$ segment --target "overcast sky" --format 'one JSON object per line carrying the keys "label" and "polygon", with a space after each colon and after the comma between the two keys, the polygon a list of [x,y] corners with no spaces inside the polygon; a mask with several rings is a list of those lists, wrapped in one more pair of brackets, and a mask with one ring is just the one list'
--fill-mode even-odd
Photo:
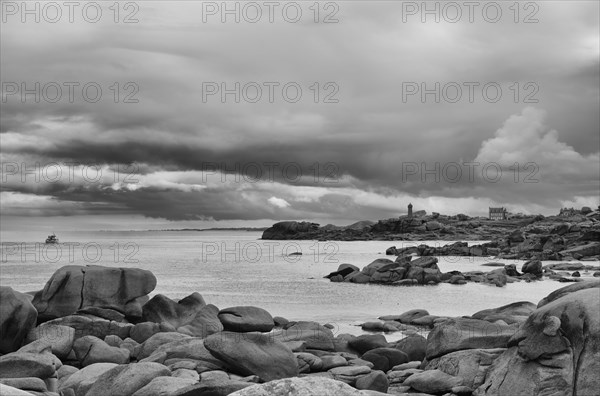
{"label": "overcast sky", "polygon": [[138,1],[111,8],[77,7],[57,9],[40,7],[36,23],[35,2],[29,2],[33,14],[24,13],[20,2],[2,1],[1,50],[2,110],[0,128],[2,170],[1,207],[3,233],[37,227],[56,229],[148,229],[223,226],[267,226],[279,220],[305,220],[342,225],[365,219],[374,220],[402,215],[411,201],[415,210],[486,215],[489,206],[504,206],[513,212],[556,214],[561,207],[599,206],[600,153],[599,92],[599,3],[595,1],[558,1],[478,3],[471,10],[460,1],[452,6],[431,2],[426,13],[420,2],[356,1],[277,3],[227,3],[230,10],[239,9],[239,23],[216,2],[184,1]]}

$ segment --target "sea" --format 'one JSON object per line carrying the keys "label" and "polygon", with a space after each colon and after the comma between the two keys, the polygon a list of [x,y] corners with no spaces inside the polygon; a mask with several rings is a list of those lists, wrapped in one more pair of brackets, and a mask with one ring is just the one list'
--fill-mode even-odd
{"label": "sea", "polygon": [[[261,240],[261,231],[124,231],[62,232],[58,236],[60,243],[55,245],[43,243],[47,235],[40,235],[38,240],[29,236],[6,234],[0,245],[0,284],[22,292],[40,291],[56,270],[66,265],[99,265],[111,267],[135,267],[151,271],[157,277],[157,285],[151,296],[159,293],[174,299],[180,299],[194,292],[200,293],[208,303],[221,308],[248,305],[264,308],[274,316],[281,316],[291,320],[308,320],[332,324],[334,333],[363,334],[360,326],[363,322],[376,321],[379,316],[397,314],[413,309],[425,309],[432,315],[449,316],[470,315],[480,310],[520,301],[537,302],[551,292],[566,285],[549,279],[529,283],[517,282],[501,287],[480,284],[420,286],[407,287],[363,284],[333,283],[323,278],[343,263],[353,264],[361,268],[379,258],[395,258],[384,254],[389,246],[403,247],[424,244],[439,247],[452,241],[276,241]],[[502,260],[491,257],[438,257],[441,271],[489,271],[495,269],[482,264],[493,262],[522,266],[524,260]],[[582,278],[592,278],[592,271],[582,271]],[[597,267],[600,262],[584,262]],[[470,245],[485,241],[470,241]],[[390,334],[389,341],[398,337]]]}

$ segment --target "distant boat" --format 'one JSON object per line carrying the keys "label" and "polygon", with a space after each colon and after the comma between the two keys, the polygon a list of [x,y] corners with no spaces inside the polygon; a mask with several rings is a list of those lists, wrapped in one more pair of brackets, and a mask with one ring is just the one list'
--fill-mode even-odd
{"label": "distant boat", "polygon": [[59,243],[59,241],[55,234],[52,234],[47,237],[45,241],[46,244],[55,244]]}

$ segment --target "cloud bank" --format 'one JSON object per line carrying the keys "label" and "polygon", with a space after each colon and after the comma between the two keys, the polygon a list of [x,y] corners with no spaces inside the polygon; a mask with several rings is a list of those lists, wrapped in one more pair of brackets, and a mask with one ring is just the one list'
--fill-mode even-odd
{"label": "cloud bank", "polygon": [[[140,4],[136,24],[95,23],[24,23],[12,18],[2,25],[2,117],[0,121],[0,158],[2,162],[1,209],[4,230],[28,220],[60,216],[80,225],[113,215],[115,228],[135,224],[148,228],[169,224],[266,224],[288,218],[348,224],[358,220],[394,217],[404,213],[408,202],[429,212],[485,214],[489,205],[504,205],[513,211],[553,214],[563,205],[598,206],[600,125],[598,2],[541,2],[536,24],[515,23],[508,8],[499,23],[489,23],[476,14],[475,21],[421,23],[419,15],[403,20],[401,2],[342,2],[336,15],[339,23],[316,23],[308,16],[295,24],[279,19],[271,23],[221,23],[220,17],[203,20],[202,2],[146,2]],[[102,97],[92,103],[82,88],[91,82],[102,88]],[[10,91],[24,83],[28,90],[40,83],[40,102],[31,94]],[[50,102],[55,83],[64,88],[62,98]],[[67,82],[76,82],[73,101],[68,100]],[[260,87],[262,98],[253,102]],[[463,95],[454,102],[458,87]]]}

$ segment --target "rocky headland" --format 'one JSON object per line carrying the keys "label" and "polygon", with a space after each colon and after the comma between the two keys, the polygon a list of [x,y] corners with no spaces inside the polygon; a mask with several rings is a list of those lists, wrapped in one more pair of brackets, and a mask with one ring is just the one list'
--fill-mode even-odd
{"label": "rocky headland", "polygon": [[[263,232],[262,238],[270,240],[337,240],[342,241],[365,240],[413,241],[462,241],[450,245],[442,246],[397,247],[393,245],[386,253],[399,256],[414,253],[420,256],[490,256],[506,259],[569,260],[600,260],[600,211],[583,208],[579,210],[562,211],[558,216],[512,216],[505,220],[492,220],[480,217],[470,217],[463,214],[447,216],[434,213],[430,215],[415,213],[412,217],[405,216],[393,219],[381,220],[376,223],[360,222],[347,227],[337,227],[329,225],[322,227],[315,223],[290,221],[277,223]],[[470,247],[465,241],[490,241]]]}
{"label": "rocky headland", "polygon": [[[600,381],[600,279],[579,282],[555,291],[537,303],[523,301],[474,313],[464,317],[436,316],[418,308],[402,313],[392,313],[362,325],[369,333],[359,336],[332,333],[332,325],[274,317],[260,307],[238,306],[221,309],[205,302],[198,292],[176,301],[159,294],[149,298],[157,281],[151,272],[135,268],[111,268],[96,266],[67,266],[58,270],[40,292],[19,293],[8,287],[0,287],[0,395],[89,396],[306,395],[480,395],[598,395]],[[385,332],[401,332],[405,337],[396,342],[387,342]],[[420,260],[418,268],[430,269],[434,263],[428,256]]]}

